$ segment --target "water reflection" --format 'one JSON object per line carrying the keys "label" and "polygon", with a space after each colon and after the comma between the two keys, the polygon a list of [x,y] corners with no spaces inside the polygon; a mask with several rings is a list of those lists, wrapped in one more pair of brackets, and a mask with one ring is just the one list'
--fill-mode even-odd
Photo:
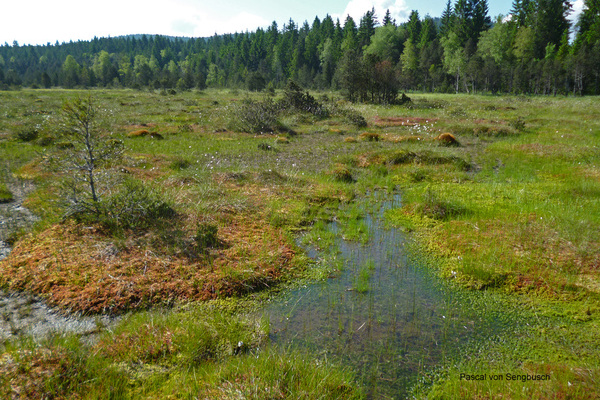
{"label": "water reflection", "polygon": [[[407,239],[404,233],[396,229],[387,228],[382,218],[386,209],[399,207],[400,199],[398,195],[383,197],[383,194],[372,194],[365,203],[369,209],[364,220],[369,229],[369,242],[364,244],[337,239],[337,257],[343,264],[342,273],[326,281],[291,291],[268,306],[264,311],[270,322],[271,338],[275,344],[298,347],[353,367],[366,387],[370,398],[403,398],[424,369],[437,364],[457,349],[459,344],[481,334],[488,335],[501,327],[491,319],[480,319],[464,305],[458,307],[453,291],[412,258],[408,258],[406,249]],[[329,229],[338,233],[340,227],[332,222]],[[316,258],[319,254],[309,249],[309,255]]]}

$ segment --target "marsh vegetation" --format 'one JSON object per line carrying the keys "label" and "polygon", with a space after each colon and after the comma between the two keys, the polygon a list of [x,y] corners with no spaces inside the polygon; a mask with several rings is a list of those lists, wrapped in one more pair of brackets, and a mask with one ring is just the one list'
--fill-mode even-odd
{"label": "marsh vegetation", "polygon": [[[3,339],[0,360],[0,397],[100,398],[163,398],[168,395],[195,398],[370,398],[414,396],[418,398],[505,397],[517,399],[559,396],[583,399],[599,396],[600,264],[600,100],[593,98],[558,98],[427,95],[412,94],[409,104],[391,106],[353,105],[328,92],[325,97],[290,89],[270,95],[241,91],[210,90],[175,93],[127,90],[90,91],[28,90],[0,93],[0,157],[2,213],[9,213],[20,184],[29,187],[22,204],[39,218],[26,224],[2,224],[1,239],[13,248],[0,265],[0,284],[5,291],[33,293],[57,309],[94,316],[119,315],[123,319],[110,329],[99,323],[92,339],[65,333]],[[98,135],[109,145],[122,147],[119,156],[97,167],[110,177],[101,198],[91,204],[102,206],[103,213],[73,212],[66,201],[64,170],[53,168],[53,160],[73,154],[75,144],[66,137],[60,120],[62,104],[91,95],[98,107]],[[459,374],[551,374],[545,382],[465,381]]]}

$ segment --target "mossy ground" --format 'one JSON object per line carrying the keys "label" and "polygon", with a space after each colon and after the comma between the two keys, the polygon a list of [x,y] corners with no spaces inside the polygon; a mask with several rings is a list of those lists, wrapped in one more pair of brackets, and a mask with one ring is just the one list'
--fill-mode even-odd
{"label": "mossy ground", "polygon": [[[53,174],[43,167],[44,155],[62,151],[55,121],[62,100],[76,96],[76,91],[27,90],[1,93],[0,131],[14,134],[0,136],[1,171],[37,183],[37,189],[25,204],[43,218],[29,235],[23,235],[8,259],[0,263],[3,286],[40,293],[59,306],[87,312],[141,310],[154,306],[176,306],[190,301],[247,295],[305,275],[307,261],[295,247],[292,232],[312,226],[315,241],[323,222],[339,217],[348,221],[347,235],[364,241],[364,229],[352,214],[336,216],[337,205],[375,188],[401,189],[404,206],[386,214],[392,223],[414,232],[419,244],[431,254],[442,275],[467,288],[503,292],[538,321],[508,341],[466,351],[478,355],[444,365],[415,391],[419,396],[502,398],[561,397],[592,398],[598,387],[598,349],[600,237],[600,100],[593,98],[546,98],[428,95],[414,95],[411,105],[399,107],[351,106],[340,101],[334,105],[362,113],[369,126],[360,128],[342,116],[322,118],[296,112],[281,118],[278,132],[257,134],[229,131],[233,103],[261,94],[222,91],[186,92],[174,95],[127,90],[91,91],[103,109],[105,127],[114,139],[122,140],[126,150],[120,172],[159,189],[178,214],[172,223],[144,231],[108,232],[99,226],[61,222],[61,210],[56,207],[59,192]],[[360,394],[340,371],[266,350],[260,339],[248,339],[249,352],[237,355],[234,338],[220,337],[224,325],[184,326],[167,316],[150,311],[122,322],[119,332],[107,333],[92,353],[74,341],[51,340],[43,346],[6,344],[2,367],[10,378],[1,383],[8,394],[16,382],[39,382],[22,393],[33,393],[51,385],[58,399],[77,392],[79,397],[100,398],[111,390],[131,398],[160,398],[168,392],[228,398],[239,392],[254,398],[310,398],[315,392],[329,398]],[[550,371],[555,379],[525,390],[515,382],[464,382],[456,373],[479,371],[509,373]],[[202,253],[190,252],[189,244],[197,225],[209,221],[217,226],[221,245]],[[202,350],[189,348],[181,338],[192,331],[213,331]],[[227,317],[242,324],[230,329],[259,338],[267,328],[244,327],[240,311]],[[37,137],[22,143],[15,134],[35,125]],[[442,133],[451,133],[460,145],[446,146],[436,139]],[[101,369],[108,368],[108,386],[94,383]],[[199,352],[208,355],[189,367],[189,359]],[[312,393],[300,390],[307,380],[312,381]],[[180,310],[182,319],[193,318],[193,311]],[[135,136],[128,133],[143,130],[157,134]],[[55,377],[67,374],[75,378],[65,383]]]}

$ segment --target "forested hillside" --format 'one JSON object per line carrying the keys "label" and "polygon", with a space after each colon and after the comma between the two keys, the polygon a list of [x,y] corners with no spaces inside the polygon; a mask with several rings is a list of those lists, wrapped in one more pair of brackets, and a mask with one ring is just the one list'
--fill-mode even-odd
{"label": "forested hillside", "polygon": [[547,94],[600,94],[600,0],[585,0],[584,10],[574,25],[567,19],[572,11],[571,2],[563,0],[514,0],[507,17],[498,16],[495,21],[488,15],[487,0],[449,0],[440,18],[423,17],[413,10],[407,23],[397,24],[389,15],[379,16],[368,10],[358,22],[348,16],[343,22],[328,16],[299,24],[292,20],[280,27],[275,22],[267,29],[202,38],[176,38],[148,35],[107,38],[40,46],[21,46],[17,43],[0,45],[0,88],[5,90],[23,87],[114,87],[184,89],[212,87],[246,88],[253,90],[283,87],[290,77],[306,88],[342,90],[351,101],[394,102],[399,91],[416,90],[439,92],[471,92]]}

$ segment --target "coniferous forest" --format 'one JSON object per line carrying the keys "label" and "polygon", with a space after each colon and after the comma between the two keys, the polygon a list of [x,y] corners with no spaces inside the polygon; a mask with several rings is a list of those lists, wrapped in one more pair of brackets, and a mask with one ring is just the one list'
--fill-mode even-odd
{"label": "coniferous forest", "polygon": [[421,15],[413,10],[407,22],[399,24],[387,13],[381,17],[370,9],[357,21],[348,16],[343,22],[328,16],[299,24],[291,19],[280,28],[275,21],[267,29],[202,38],[180,38],[152,35],[138,35],[42,45],[20,45],[16,42],[0,46],[0,89],[65,87],[117,87],[185,90],[195,88],[245,88],[254,91],[284,87],[290,78],[307,88],[341,90],[348,100],[378,103],[394,103],[401,91],[567,95],[600,95],[600,1],[585,0],[583,11],[575,23],[571,23],[572,3],[565,0],[514,0],[506,16],[489,17],[487,0],[448,0],[439,19]]}

